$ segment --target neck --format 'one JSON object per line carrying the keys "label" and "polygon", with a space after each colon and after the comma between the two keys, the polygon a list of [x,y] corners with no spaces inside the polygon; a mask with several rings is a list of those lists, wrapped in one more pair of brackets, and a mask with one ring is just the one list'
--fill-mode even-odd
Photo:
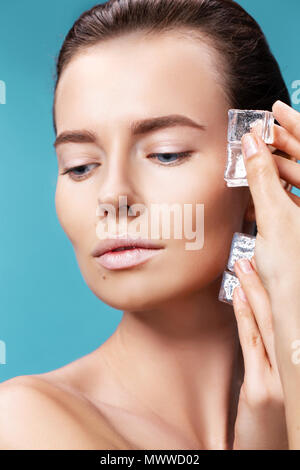
{"label": "neck", "polygon": [[122,319],[115,332],[100,348],[110,366],[126,393],[127,401],[126,406],[136,410],[145,411],[158,416],[171,426],[175,426],[193,441],[205,447],[220,448],[227,447],[232,438],[232,426],[237,400],[241,370],[240,363],[240,350],[235,318],[232,307],[217,300],[217,296],[220,282],[212,284],[204,291],[178,298],[152,309],[140,311],[124,311]]}

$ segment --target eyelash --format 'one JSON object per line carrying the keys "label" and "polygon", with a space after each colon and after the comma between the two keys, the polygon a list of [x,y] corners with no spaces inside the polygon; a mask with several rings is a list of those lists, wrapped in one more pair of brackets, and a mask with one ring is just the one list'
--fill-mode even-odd
{"label": "eyelash", "polygon": [[[175,155],[179,156],[179,160],[183,160],[188,158],[192,155],[192,151],[186,151],[182,152],[177,152],[159,153],[149,154],[151,155],[147,158],[155,159],[159,155],[167,156],[165,155]],[[82,165],[74,167],[71,168],[61,173],[61,175],[69,174],[70,178],[71,178],[78,181],[79,180],[85,179],[86,177],[89,173],[87,173],[82,177],[79,176],[75,177],[70,175],[76,170],[88,167],[94,165],[99,166],[99,164],[88,164],[86,165]],[[175,166],[179,164],[177,163],[173,164],[167,164],[162,166]]]}
{"label": "eyelash", "polygon": [[81,177],[77,175],[76,177],[70,175],[74,172],[74,171],[79,169],[88,167],[94,165],[99,166],[99,164],[88,164],[86,165],[81,165],[74,167],[71,168],[61,173],[61,175],[69,174],[70,178],[74,179],[75,180],[81,180],[86,178],[87,173],[82,177]]}

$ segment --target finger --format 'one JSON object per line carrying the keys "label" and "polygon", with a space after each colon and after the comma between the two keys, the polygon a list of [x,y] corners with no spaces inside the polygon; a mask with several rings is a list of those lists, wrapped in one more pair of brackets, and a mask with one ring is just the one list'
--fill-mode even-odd
{"label": "finger", "polygon": [[280,177],[294,186],[298,188],[300,187],[300,165],[296,162],[283,157],[274,153],[273,152],[273,157],[276,164],[278,168]]}
{"label": "finger", "polygon": [[272,145],[277,148],[285,152],[289,155],[294,156],[298,161],[300,158],[300,141],[295,138],[288,130],[281,126],[274,124],[274,141]]}
{"label": "finger", "polygon": [[[286,159],[293,161],[291,156],[287,155],[286,153],[280,150],[276,149],[275,150],[277,151],[273,151],[271,150],[273,156],[275,155],[283,158]],[[281,183],[283,187],[287,192],[292,190],[293,186],[292,184],[285,180],[281,178],[281,176],[279,173]],[[279,170],[277,162],[276,164],[277,164],[278,171]],[[274,159],[275,162],[277,161]]]}
{"label": "finger", "polygon": [[[290,170],[288,175],[286,169],[282,169],[281,164],[283,159],[289,162],[295,163],[298,165],[298,169],[300,170],[300,162],[296,162],[296,158],[289,155],[283,151],[269,145],[268,147],[272,153],[275,162],[279,171],[280,180],[281,183],[286,193],[290,197],[292,201],[299,205],[299,201],[298,196],[291,193],[293,186],[298,187],[299,176],[298,178],[298,172],[296,177],[292,172],[292,176],[290,176]],[[280,173],[284,173],[286,180],[282,178],[282,174]],[[289,183],[289,179],[293,181],[293,183]],[[295,166],[292,168],[296,168]]]}
{"label": "finger", "polygon": [[[299,185],[296,180],[295,176],[293,176],[293,183],[292,184],[281,178],[280,179],[282,185],[284,189],[286,194],[296,205],[300,207],[300,197],[296,194],[292,193],[293,187],[294,186],[299,188]],[[282,157],[285,159],[289,158],[288,157],[285,153],[278,150],[277,149],[276,153],[272,153],[273,156],[278,157]],[[299,161],[297,164],[300,170],[300,168]],[[280,164],[280,162],[278,166],[277,164],[277,168]],[[285,177],[287,179],[288,179],[286,175]]]}
{"label": "finger", "polygon": [[278,211],[282,206],[285,198],[289,202],[281,183],[279,175],[279,171],[271,153],[267,146],[255,132],[244,134],[242,138],[242,149],[249,187],[255,208],[256,220],[259,233],[264,237],[266,232],[274,229],[274,220],[279,220]]}
{"label": "finger", "polygon": [[249,303],[241,287],[237,286],[234,290],[233,295],[233,307],[237,323],[239,338],[243,354],[245,371],[245,379],[251,381],[251,376],[254,383],[264,372],[267,359],[266,352],[261,335]]}
{"label": "finger", "polygon": [[296,139],[300,141],[300,113],[285,103],[279,100],[278,100],[272,105],[272,110],[275,118],[280,124],[282,126],[293,135]]}
{"label": "finger", "polygon": [[257,273],[251,264],[248,259],[240,259],[234,264],[234,269],[240,281],[240,283],[245,293],[254,315],[263,341],[270,364],[274,369],[276,366],[276,360],[274,338],[272,315],[270,300],[268,295]]}

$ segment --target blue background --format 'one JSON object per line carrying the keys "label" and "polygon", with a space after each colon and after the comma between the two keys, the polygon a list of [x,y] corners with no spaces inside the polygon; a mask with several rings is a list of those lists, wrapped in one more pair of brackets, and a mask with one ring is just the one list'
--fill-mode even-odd
{"label": "blue background", "polygon": [[[0,381],[19,375],[40,373],[60,367],[94,350],[112,334],[121,318],[122,313],[104,304],[92,293],[81,276],[72,246],[60,226],[56,215],[54,199],[57,174],[56,154],[53,147],[54,135],[51,112],[54,80],[54,60],[70,27],[83,11],[95,5],[98,1],[82,0],[54,0],[50,2],[37,0],[2,0],[0,14],[0,79],[6,83],[6,104],[0,106],[0,153],[4,171],[0,186],[1,215],[0,256],[0,339],[6,343],[6,364],[0,364]],[[290,0],[283,4],[282,0],[241,0],[240,3],[260,24],[280,65],[282,72],[291,95],[294,91],[291,85],[294,80],[300,80],[300,59],[298,54],[300,1]],[[300,111],[300,105],[294,104],[294,108]]]}

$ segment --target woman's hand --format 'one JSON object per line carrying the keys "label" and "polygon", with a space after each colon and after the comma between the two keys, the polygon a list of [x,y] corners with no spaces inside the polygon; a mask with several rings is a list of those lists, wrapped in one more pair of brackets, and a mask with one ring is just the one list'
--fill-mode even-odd
{"label": "woman's hand", "polygon": [[273,106],[274,116],[281,126],[275,125],[274,147],[289,155],[294,161],[271,153],[267,146],[254,130],[251,134],[244,135],[242,139],[243,152],[249,186],[254,203],[257,228],[258,232],[256,237],[255,260],[259,275],[268,293],[277,298],[279,293],[292,297],[294,302],[300,307],[300,198],[284,189],[281,183],[280,178],[295,186],[300,188],[300,166],[296,161],[300,156],[300,113],[278,100]]}
{"label": "woman's hand", "polygon": [[287,445],[284,433],[284,409],[286,416],[289,449],[300,449],[300,360],[294,347],[300,347],[300,198],[283,188],[280,178],[299,188],[300,184],[300,165],[296,163],[300,156],[300,113],[278,100],[273,106],[274,116],[281,126],[275,125],[274,147],[291,156],[293,161],[271,153],[267,146],[255,131],[242,137],[242,145],[249,186],[254,203],[257,227],[256,245],[252,265],[256,268],[245,272],[240,268],[240,263],[235,263],[235,270],[247,299],[244,303],[238,295],[240,288],[234,290],[234,309],[237,320],[245,365],[245,377],[241,392],[236,425],[236,437],[235,448],[248,445],[247,436],[248,431],[250,446],[257,448],[283,448]]}
{"label": "woman's hand", "polygon": [[[243,383],[241,387],[235,426],[234,450],[247,450],[270,449],[275,450],[288,449],[288,445],[283,392],[276,360],[274,345],[274,336],[271,307],[269,297],[253,265],[247,260],[242,260],[241,264],[235,263],[235,270],[244,288],[238,287],[234,289],[233,302],[241,346],[243,354],[245,371]],[[242,272],[241,267],[248,269],[247,273]],[[249,303],[244,292],[246,291],[249,298]]]}

